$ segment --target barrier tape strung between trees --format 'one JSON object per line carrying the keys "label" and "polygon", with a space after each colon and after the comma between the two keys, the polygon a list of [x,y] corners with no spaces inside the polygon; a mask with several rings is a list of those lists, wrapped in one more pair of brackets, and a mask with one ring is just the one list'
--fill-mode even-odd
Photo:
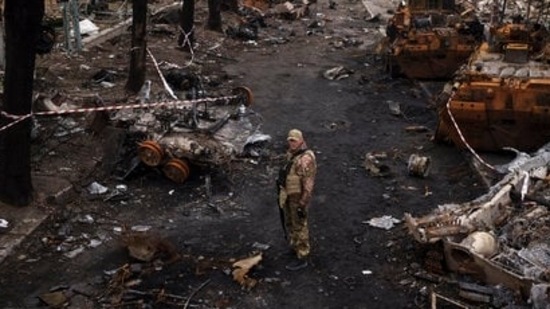
{"label": "barrier tape strung between trees", "polygon": [[[0,127],[0,133],[31,117],[38,116],[47,116],[94,112],[119,110],[126,109],[151,109],[164,107],[171,108],[175,108],[184,105],[191,105],[196,103],[211,102],[229,101],[240,97],[237,94],[232,96],[225,96],[214,98],[206,98],[194,100],[185,100],[167,101],[152,103],[144,103],[121,105],[115,105],[91,108],[83,108],[54,111],[49,111],[35,112],[24,115],[16,115],[10,114],[0,109],[0,115],[13,121],[5,125]],[[194,30],[194,25],[189,33],[187,33],[180,27],[178,27],[180,32],[184,35],[182,46],[188,45],[191,53],[191,59],[187,65],[188,66],[193,62],[194,54],[192,43],[190,37]],[[159,70],[158,65],[151,52],[147,50],[148,54],[153,60],[156,68]],[[165,85],[166,85],[163,74],[159,74]],[[170,90],[170,94],[173,98],[175,95]]]}
{"label": "barrier tape strung between trees", "polygon": [[111,111],[127,109],[152,109],[165,107],[168,108],[175,108],[180,107],[183,105],[191,105],[199,103],[214,103],[223,101],[227,102],[240,97],[237,95],[230,96],[225,96],[213,98],[205,98],[193,100],[186,100],[166,101],[150,103],[140,103],[120,105],[103,106],[99,107],[70,109],[55,111],[47,111],[35,112],[23,115],[16,115],[10,114],[0,109],[0,115],[9,119],[12,119],[13,121],[1,127],[0,128],[0,132],[12,127],[28,118],[36,116],[48,116],[72,114],[83,113],[107,111]]}
{"label": "barrier tape strung between trees", "polygon": [[495,168],[482,159],[475,151],[466,140],[453,115],[452,114],[450,107],[450,103],[455,95],[456,91],[452,91],[446,104],[446,109],[452,123],[459,137],[463,143],[473,156],[483,165],[491,170],[495,170]]}

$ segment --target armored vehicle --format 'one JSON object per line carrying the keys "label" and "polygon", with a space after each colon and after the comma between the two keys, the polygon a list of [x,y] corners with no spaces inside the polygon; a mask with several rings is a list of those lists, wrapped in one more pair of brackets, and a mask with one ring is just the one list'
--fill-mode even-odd
{"label": "armored vehicle", "polygon": [[451,0],[437,0],[433,1],[423,0],[408,0],[408,3],[400,4],[395,14],[389,21],[386,32],[388,38],[385,58],[387,71],[393,76],[403,75],[409,78],[418,79],[433,79],[450,78],[457,69],[465,62],[481,40],[483,35],[483,25],[479,22],[472,9],[467,9],[462,12]]}
{"label": "armored vehicle", "polygon": [[159,168],[166,177],[177,183],[184,183],[191,174],[192,166],[203,167],[227,167],[229,163],[237,158],[247,156],[257,157],[271,137],[260,132],[262,121],[261,116],[252,110],[252,93],[247,87],[238,87],[233,90],[233,95],[223,97],[199,98],[190,101],[168,102],[165,107],[172,108],[158,108],[131,110],[127,109],[117,112],[111,119],[117,127],[127,129],[129,137],[137,142],[137,156],[144,165],[153,168]]}
{"label": "armored vehicle", "polygon": [[550,48],[547,29],[541,24],[525,22],[517,19],[512,22],[493,28],[489,40],[481,45],[471,57],[468,62],[457,74],[453,83],[448,85],[442,93],[438,104],[439,124],[435,135],[436,140],[450,140],[460,147],[470,146],[474,149],[482,151],[497,151],[506,146],[525,151],[536,149],[550,140]]}

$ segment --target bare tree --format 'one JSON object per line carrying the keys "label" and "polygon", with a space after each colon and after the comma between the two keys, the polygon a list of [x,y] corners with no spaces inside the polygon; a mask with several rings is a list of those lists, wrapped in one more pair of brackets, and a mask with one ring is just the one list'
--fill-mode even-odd
{"label": "bare tree", "polygon": [[239,5],[238,0],[227,0],[222,2],[221,7],[222,10],[226,10],[234,12],[238,12],[239,9]]}
{"label": "bare tree", "polygon": [[222,0],[208,0],[208,12],[209,10],[207,25],[208,29],[216,31],[222,31],[221,7]]}
{"label": "bare tree", "polygon": [[147,0],[133,0],[132,40],[131,41],[132,45],[130,53],[131,57],[130,62],[129,75],[126,86],[126,89],[131,92],[136,93],[139,91],[145,80],[146,68],[146,30],[147,8]]}
{"label": "bare tree", "polygon": [[239,9],[238,0],[208,0],[208,12],[209,12],[207,25],[208,29],[216,31],[222,31],[222,22],[221,11],[227,11],[238,12]]}
{"label": "bare tree", "polygon": [[181,32],[178,38],[178,46],[179,46],[187,50],[191,49],[195,41],[194,36],[194,31],[193,27],[194,23],[194,18],[195,0],[184,0],[182,4],[181,14],[180,18],[180,22]]}
{"label": "bare tree", "polygon": [[[6,61],[5,72],[3,110],[12,115],[25,115],[31,112],[35,62],[36,43],[39,37],[44,11],[44,0],[5,0],[5,9]],[[14,206],[26,206],[31,203],[33,190],[31,178],[30,149],[30,141],[31,123],[30,118],[0,133],[0,201]],[[0,123],[6,124],[8,120],[4,119]]]}

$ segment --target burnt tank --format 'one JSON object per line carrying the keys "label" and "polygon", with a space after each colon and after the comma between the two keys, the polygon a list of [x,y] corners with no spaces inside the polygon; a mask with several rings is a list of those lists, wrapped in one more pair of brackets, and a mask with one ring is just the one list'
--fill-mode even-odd
{"label": "burnt tank", "polygon": [[483,37],[483,26],[476,17],[473,9],[466,9],[455,5],[454,0],[409,0],[399,5],[396,12],[389,21],[386,30],[388,40],[385,57],[387,71],[393,76],[403,75],[413,79],[434,79],[451,78],[453,74],[469,57]]}
{"label": "burnt tank", "polygon": [[490,37],[472,55],[468,62],[459,70],[453,83],[448,84],[440,96],[438,104],[439,121],[435,136],[436,141],[449,140],[461,148],[469,146],[477,151],[498,151],[505,147],[510,147],[524,151],[531,151],[550,141],[550,48],[548,31],[542,24],[525,22],[517,20],[491,28]]}

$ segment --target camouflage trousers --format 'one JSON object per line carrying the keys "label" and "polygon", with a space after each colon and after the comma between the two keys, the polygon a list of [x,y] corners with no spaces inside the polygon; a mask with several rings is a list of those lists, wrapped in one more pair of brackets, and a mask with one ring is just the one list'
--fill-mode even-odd
{"label": "camouflage trousers", "polygon": [[303,208],[303,212],[298,212],[299,204],[299,198],[295,197],[289,196],[283,204],[284,220],[285,226],[289,236],[289,241],[290,245],[296,253],[298,258],[302,259],[308,256],[310,252],[309,233],[307,219],[307,208]]}

